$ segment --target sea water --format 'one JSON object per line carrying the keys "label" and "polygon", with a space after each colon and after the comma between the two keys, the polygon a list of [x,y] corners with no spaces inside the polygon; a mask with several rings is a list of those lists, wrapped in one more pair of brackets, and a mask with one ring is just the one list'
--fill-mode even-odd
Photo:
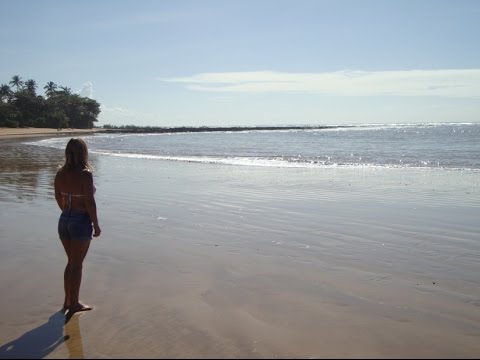
{"label": "sea water", "polygon": [[[306,128],[293,130],[281,130],[210,131],[173,133],[126,134],[98,134],[85,137],[91,153],[121,157],[224,164],[243,166],[310,167],[371,167],[467,170],[480,170],[480,124],[466,123],[434,124],[417,124],[361,125],[345,127],[328,127],[321,129]],[[45,140],[30,142],[32,144],[62,149],[70,138],[53,138]]]}

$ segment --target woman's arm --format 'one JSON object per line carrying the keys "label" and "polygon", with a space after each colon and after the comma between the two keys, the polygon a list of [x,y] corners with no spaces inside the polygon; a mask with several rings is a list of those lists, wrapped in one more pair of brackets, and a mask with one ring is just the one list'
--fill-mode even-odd
{"label": "woman's arm", "polygon": [[54,188],[55,198],[58,205],[61,210],[63,211],[63,200],[60,189],[59,184],[59,174],[57,171],[57,173],[54,180]]}
{"label": "woman's arm", "polygon": [[92,173],[88,171],[84,171],[84,180],[83,186],[84,184],[85,205],[88,213],[92,221],[94,228],[94,237],[100,236],[101,230],[98,221],[96,205],[94,194],[95,189],[93,182],[93,177]]}

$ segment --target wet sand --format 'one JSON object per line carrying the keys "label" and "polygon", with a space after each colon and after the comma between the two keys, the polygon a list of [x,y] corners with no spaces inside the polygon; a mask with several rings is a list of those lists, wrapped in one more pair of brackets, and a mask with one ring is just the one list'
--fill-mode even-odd
{"label": "wet sand", "polygon": [[101,237],[94,240],[84,265],[81,299],[96,309],[73,318],[65,326],[63,316],[57,313],[63,301],[62,279],[65,258],[55,230],[59,212],[54,201],[52,183],[55,169],[62,161],[62,151],[28,145],[19,141],[0,141],[0,289],[0,358],[27,356],[53,358],[476,358],[480,355],[480,223],[480,176],[478,172],[426,171],[399,169],[296,169],[229,166],[93,156],[98,210],[103,232]]}

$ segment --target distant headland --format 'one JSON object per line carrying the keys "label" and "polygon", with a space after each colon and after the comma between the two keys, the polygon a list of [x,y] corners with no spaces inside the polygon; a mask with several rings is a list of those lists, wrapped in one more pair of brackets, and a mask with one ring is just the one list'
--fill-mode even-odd
{"label": "distant headland", "polygon": [[310,130],[326,129],[349,128],[354,126],[325,125],[313,126],[296,125],[288,126],[289,125],[283,126],[211,126],[191,127],[187,126],[169,127],[141,126],[130,125],[122,126],[104,125],[101,129],[101,133],[173,133],[222,132],[260,131],[291,130]]}

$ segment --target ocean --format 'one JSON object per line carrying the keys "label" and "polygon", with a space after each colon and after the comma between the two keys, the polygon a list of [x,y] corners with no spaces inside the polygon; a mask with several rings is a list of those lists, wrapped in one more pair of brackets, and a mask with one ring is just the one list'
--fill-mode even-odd
{"label": "ocean", "polygon": [[[128,158],[226,164],[241,166],[307,167],[370,167],[440,169],[455,170],[480,170],[480,124],[464,123],[438,124],[427,123],[421,124],[378,125],[360,125],[349,127],[328,127],[324,129],[278,130],[259,130],[140,134],[98,134],[86,138],[91,153]],[[39,141],[30,141],[29,144],[63,149],[69,138],[53,138]]]}

